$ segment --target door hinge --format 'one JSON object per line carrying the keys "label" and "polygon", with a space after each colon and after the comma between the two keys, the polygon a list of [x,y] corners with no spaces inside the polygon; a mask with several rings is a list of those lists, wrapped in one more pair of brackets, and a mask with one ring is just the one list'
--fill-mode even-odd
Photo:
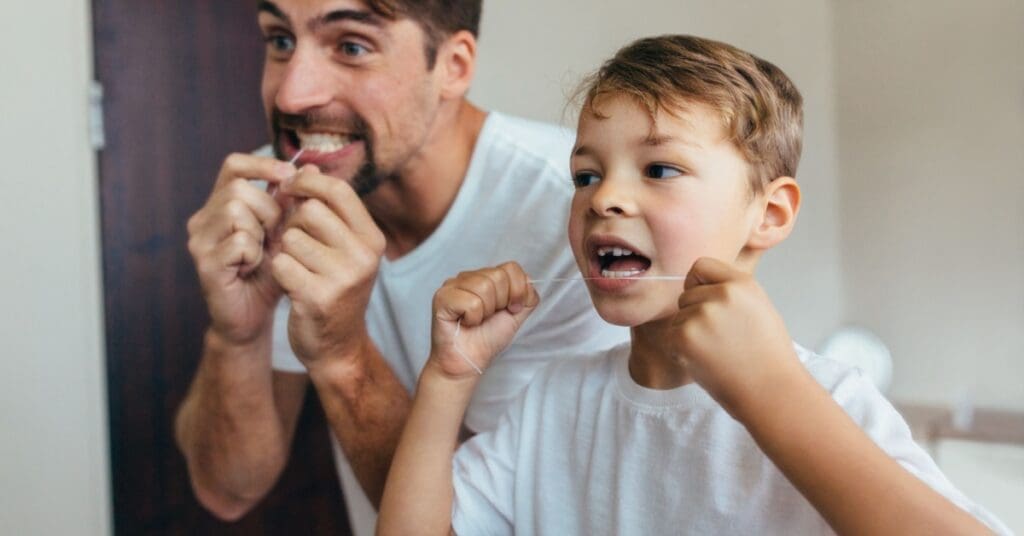
{"label": "door hinge", "polygon": [[97,151],[104,149],[106,143],[104,123],[103,96],[103,86],[99,81],[93,80],[90,85],[89,92],[89,136],[92,148]]}

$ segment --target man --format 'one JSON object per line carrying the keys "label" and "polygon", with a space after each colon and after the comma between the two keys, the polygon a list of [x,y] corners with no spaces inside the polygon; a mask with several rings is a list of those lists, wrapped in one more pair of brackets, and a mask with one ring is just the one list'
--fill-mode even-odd
{"label": "man", "polygon": [[[572,136],[563,130],[480,110],[464,99],[474,74],[481,0],[277,0],[259,3],[258,21],[267,43],[262,92],[277,159],[237,154],[227,157],[207,202],[189,221],[190,246],[211,317],[197,376],[177,418],[176,430],[198,500],[219,517],[237,520],[269,491],[286,463],[307,380],[317,389],[336,442],[335,451],[356,534],[372,531],[374,505],[379,502],[390,461],[409,407],[409,394],[428,354],[431,296],[444,280],[465,269],[515,259],[537,280],[570,277],[576,272],[562,232],[572,188],[567,169]],[[575,355],[624,341],[626,332],[608,327],[593,313],[583,285],[557,282],[538,287],[544,302],[503,357],[488,370],[464,420],[469,433],[492,428],[506,405],[556,347]],[[297,169],[282,161],[296,159]]]}

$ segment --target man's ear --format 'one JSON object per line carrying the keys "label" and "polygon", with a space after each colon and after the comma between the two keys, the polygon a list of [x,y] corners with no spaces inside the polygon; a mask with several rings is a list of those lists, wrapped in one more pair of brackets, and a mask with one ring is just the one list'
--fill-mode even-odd
{"label": "man's ear", "polygon": [[477,46],[476,38],[468,30],[461,30],[448,37],[439,47],[436,60],[435,69],[440,69],[441,93],[444,99],[460,99],[467,93],[475,73]]}
{"label": "man's ear", "polygon": [[792,177],[778,177],[767,185],[758,203],[761,208],[760,217],[752,231],[747,244],[748,248],[756,250],[767,250],[777,245],[787,238],[793,229],[800,206],[801,200],[801,192],[799,186]]}

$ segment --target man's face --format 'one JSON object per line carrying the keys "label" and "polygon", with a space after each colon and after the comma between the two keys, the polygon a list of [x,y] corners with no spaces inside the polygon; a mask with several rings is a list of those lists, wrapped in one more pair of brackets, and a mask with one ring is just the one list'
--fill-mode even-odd
{"label": "man's face", "polygon": [[424,49],[426,36],[420,25],[408,19],[388,20],[374,13],[358,0],[275,0],[260,3],[258,21],[266,43],[262,96],[278,158],[289,160],[303,148],[298,164],[314,163],[326,174],[349,181],[361,196],[371,192],[383,181],[400,176],[404,168],[423,146],[440,104],[440,88],[434,71],[428,71]]}

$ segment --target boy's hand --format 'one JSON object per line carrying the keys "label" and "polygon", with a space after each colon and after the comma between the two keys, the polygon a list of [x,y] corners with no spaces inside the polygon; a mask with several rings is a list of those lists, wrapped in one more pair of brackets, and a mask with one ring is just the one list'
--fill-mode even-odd
{"label": "boy's hand", "polygon": [[738,405],[753,400],[782,375],[801,370],[790,337],[782,320],[764,291],[750,275],[712,258],[701,258],[695,262],[685,281],[685,290],[678,302],[680,309],[673,321],[673,350],[697,382],[728,411],[735,417]]}
{"label": "boy's hand", "polygon": [[522,268],[517,263],[509,262],[496,267],[464,272],[449,280],[436,292],[433,303],[432,347],[430,360],[444,374],[453,378],[476,377],[477,373],[467,359],[482,370],[486,368],[494,356],[505,348],[539,302],[539,297]]}

